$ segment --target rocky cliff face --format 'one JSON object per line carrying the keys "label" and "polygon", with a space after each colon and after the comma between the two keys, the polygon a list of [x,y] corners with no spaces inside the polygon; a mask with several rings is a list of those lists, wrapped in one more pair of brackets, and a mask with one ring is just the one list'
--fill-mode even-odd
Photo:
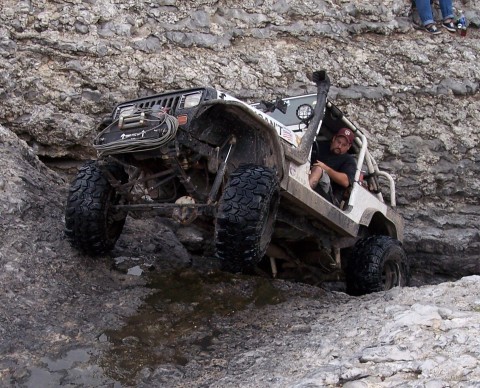
{"label": "rocky cliff face", "polygon": [[479,1],[456,1],[455,7],[464,11],[471,24],[466,37],[444,31],[436,37],[414,28],[409,1],[374,1],[367,4],[361,1],[234,1],[198,0],[186,2],[173,0],[108,2],[80,1],[40,2],[3,0],[0,18],[0,123],[28,143],[35,154],[52,167],[68,167],[81,160],[95,156],[91,144],[96,124],[118,102],[158,91],[208,84],[225,89],[239,97],[248,100],[305,93],[314,90],[308,78],[313,70],[326,69],[333,82],[330,98],[346,111],[352,121],[369,134],[369,142],[381,166],[396,176],[399,208],[406,220],[406,247],[417,273],[431,280],[431,276],[446,278],[480,272],[479,255],[480,249],[479,214],[480,158],[478,153],[480,112],[479,87]]}
{"label": "rocky cliff face", "polygon": [[[465,38],[445,32],[433,37],[412,27],[409,1],[349,1],[270,0],[40,1],[2,0],[0,16],[0,363],[0,386],[181,387],[191,386],[242,387],[462,387],[480,386],[478,275],[434,286],[405,288],[356,297],[302,284],[257,277],[232,276],[215,271],[215,264],[197,260],[180,244],[181,234],[158,220],[129,220],[111,256],[93,260],[72,249],[63,237],[63,216],[68,177],[81,160],[96,156],[90,144],[97,124],[116,102],[161,90],[211,84],[250,100],[314,91],[308,77],[312,70],[327,69],[333,82],[330,96],[368,136],[377,160],[396,177],[399,208],[406,220],[406,247],[413,262],[416,284],[479,273],[479,111],[479,1],[457,0],[455,6],[464,10],[471,25]],[[148,288],[143,273],[161,274]]]}

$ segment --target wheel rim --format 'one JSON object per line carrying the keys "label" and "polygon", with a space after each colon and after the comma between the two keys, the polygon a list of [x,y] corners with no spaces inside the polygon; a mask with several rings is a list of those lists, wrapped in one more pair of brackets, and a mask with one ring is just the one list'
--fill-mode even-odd
{"label": "wheel rim", "polygon": [[385,263],[382,273],[382,282],[384,286],[384,290],[388,290],[392,288],[400,285],[401,273],[400,268],[398,263],[393,261],[389,261]]}

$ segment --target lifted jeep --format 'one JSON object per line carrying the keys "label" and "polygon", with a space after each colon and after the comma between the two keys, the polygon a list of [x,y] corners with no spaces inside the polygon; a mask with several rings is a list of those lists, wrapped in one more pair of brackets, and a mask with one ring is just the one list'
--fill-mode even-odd
{"label": "lifted jeep", "polygon": [[[327,97],[330,81],[325,71],[316,71],[312,78],[317,88],[317,94],[286,98],[250,105],[210,86],[160,94],[120,103],[102,124],[94,143],[99,158],[83,165],[70,187],[65,214],[65,234],[74,246],[90,255],[100,255],[112,249],[120,235],[128,213],[136,216],[159,215],[169,217],[183,224],[196,223],[211,225],[217,257],[227,271],[249,273],[266,261],[273,276],[290,278],[294,272],[315,275],[323,281],[345,281],[347,293],[358,295],[408,285],[409,264],[401,244],[403,237],[403,221],[395,209],[395,187],[393,177],[380,169],[367,148],[367,137]],[[356,136],[351,150],[357,161],[355,181],[339,208],[311,189],[308,182],[312,149],[319,138],[330,139],[342,127],[349,127]]]}

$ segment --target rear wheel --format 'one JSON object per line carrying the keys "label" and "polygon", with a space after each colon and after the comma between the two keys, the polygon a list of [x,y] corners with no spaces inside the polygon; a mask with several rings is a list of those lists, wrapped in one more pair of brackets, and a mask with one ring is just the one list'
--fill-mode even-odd
{"label": "rear wheel", "polygon": [[[97,255],[107,252],[113,248],[122,231],[127,214],[114,211],[112,206],[118,204],[120,200],[114,187],[110,184],[101,168],[95,161],[90,161],[81,167],[75,179],[70,186],[65,213],[65,234],[73,246],[88,254]],[[128,178],[122,167],[115,165],[108,165],[104,167],[116,178],[124,183]]]}
{"label": "rear wheel", "polygon": [[220,200],[217,215],[215,230],[215,241],[217,256],[222,260],[223,268],[227,271],[248,273],[252,271],[254,267],[263,257],[270,242],[279,202],[279,187],[278,180],[274,171],[266,167],[254,165],[245,165],[240,167],[232,173]]}
{"label": "rear wheel", "polygon": [[408,259],[399,241],[387,236],[372,236],[359,240],[353,249],[345,270],[347,291],[351,295],[361,295],[390,289],[399,286],[407,286],[410,278]]}

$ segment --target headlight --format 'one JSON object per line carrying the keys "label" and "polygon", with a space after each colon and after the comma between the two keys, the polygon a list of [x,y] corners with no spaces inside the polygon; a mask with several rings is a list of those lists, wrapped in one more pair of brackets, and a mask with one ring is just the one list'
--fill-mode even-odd
{"label": "headlight", "polygon": [[117,107],[113,115],[114,120],[118,119],[121,115],[123,117],[128,116],[133,114],[135,110],[135,106],[132,104],[128,105],[126,105],[119,107]]}
{"label": "headlight", "polygon": [[127,105],[129,106],[125,106],[119,109],[118,114],[117,112],[116,116],[123,117],[134,115],[137,110],[135,106],[136,105]]}
{"label": "headlight", "polygon": [[182,98],[180,102],[180,108],[183,109],[191,108],[197,106],[200,102],[202,97],[202,93],[203,92],[200,91],[189,94],[183,95]]}

